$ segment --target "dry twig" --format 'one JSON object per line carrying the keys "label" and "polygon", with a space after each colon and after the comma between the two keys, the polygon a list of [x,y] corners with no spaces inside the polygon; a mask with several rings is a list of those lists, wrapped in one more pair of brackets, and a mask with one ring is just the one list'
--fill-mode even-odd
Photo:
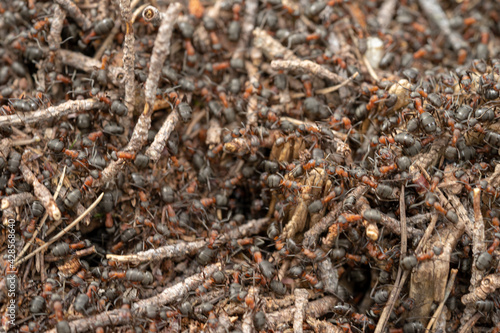
{"label": "dry twig", "polygon": [[61,6],[68,14],[70,16],[74,19],[78,26],[79,26],[85,31],[90,29],[92,24],[92,23],[81,11],[77,5],[70,0],[55,0],[55,2]]}
{"label": "dry twig", "polygon": [[233,54],[232,58],[242,58],[243,54],[247,49],[250,36],[255,27],[255,22],[258,11],[258,0],[249,0],[245,2],[245,11],[244,18],[242,23],[240,36],[239,38],[237,47]]}
{"label": "dry twig", "polygon": [[96,207],[102,199],[105,193],[101,193],[101,194],[89,208],[85,211],[83,215],[81,215],[71,223],[64,229],[50,240],[29,254],[25,257],[21,259],[19,257],[15,264],[18,265],[32,257],[36,254],[48,248],[52,244],[59,239],[75,226],[88,214]]}
{"label": "dry twig", "polygon": [[136,253],[137,254],[121,255],[107,254],[106,257],[108,260],[112,260],[118,262],[125,262],[133,264],[138,264],[138,263],[169,258],[182,257],[191,254],[196,251],[203,247],[206,243],[205,241],[185,242],[181,241],[173,245],[169,245]]}
{"label": "dry twig", "polygon": [[[172,3],[163,16],[162,22],[154,45],[150,63],[149,74],[145,86],[145,92],[146,102],[143,113],[140,115],[129,142],[123,150],[127,152],[134,153],[140,150],[146,141],[151,124],[151,115],[154,110],[154,104],[156,97],[156,91],[162,67],[170,50],[170,40],[177,17],[182,7],[180,3]],[[111,163],[103,170],[101,179],[93,184],[93,187],[99,187],[108,182],[115,176],[125,163],[124,159],[119,159]]]}
{"label": "dry twig", "polygon": [[55,201],[50,192],[43,184],[39,182],[37,178],[26,164],[26,159],[30,154],[25,152],[23,155],[23,159],[20,165],[20,169],[26,182],[33,186],[35,195],[42,204],[51,218],[57,221],[61,218],[61,213]]}
{"label": "dry twig", "polygon": [[159,160],[166,144],[172,132],[177,124],[179,120],[179,115],[176,109],[172,111],[165,120],[162,126],[155,136],[154,140],[148,148],[145,153],[154,163]]}
{"label": "dry twig", "polygon": [[[38,234],[42,229],[48,216],[48,212],[45,212],[40,222],[40,224],[33,234],[32,238],[27,243],[18,255],[18,261],[23,255],[29,248],[33,244],[36,239]],[[66,166],[65,166],[60,177],[56,190],[53,196],[54,200],[56,200],[62,187],[63,182],[65,175],[66,170]],[[15,266],[19,265],[19,263],[15,263]]]}
{"label": "dry twig", "polygon": [[[402,288],[409,274],[408,270],[404,270],[403,276],[401,276],[402,268],[403,267],[399,266],[397,275],[394,286],[390,293],[389,298],[383,310],[375,330],[375,333],[380,333],[384,331],[386,325],[391,313],[397,298],[398,298]],[[399,204],[400,204],[401,226],[401,258],[404,258],[406,256],[407,248],[407,230],[406,215],[405,192],[405,188],[403,184],[401,187],[400,199]]]}
{"label": "dry twig", "polygon": [[[86,56],[78,52],[75,52],[64,49],[60,49],[58,53],[62,64],[70,66],[76,69],[81,70],[85,72],[90,73],[96,68],[101,68],[101,61]],[[125,77],[125,71],[123,68],[114,66],[107,66],[107,74],[109,79],[113,84],[117,86],[121,86]]]}
{"label": "dry twig", "polygon": [[344,331],[340,328],[331,323],[324,320],[318,320],[311,318],[307,318],[306,321],[314,330],[315,332],[326,333],[343,333]]}
{"label": "dry twig", "polygon": [[54,118],[61,117],[73,113],[81,112],[99,108],[104,104],[94,99],[86,99],[82,100],[68,101],[56,106],[52,106],[41,110],[30,112],[19,113],[12,115],[8,115],[0,116],[0,126],[4,126],[8,125],[13,126],[20,126],[26,124],[31,124],[53,119]]}
{"label": "dry twig", "polygon": [[297,59],[293,52],[285,47],[278,41],[268,34],[265,30],[259,28],[255,28],[253,32],[254,39],[253,40],[253,46],[256,47],[263,52],[266,57],[270,59],[274,59],[278,55],[282,55],[284,60],[293,60]]}
{"label": "dry twig", "polygon": [[337,268],[333,267],[331,259],[327,257],[323,260],[319,262],[318,266],[320,273],[321,278],[324,286],[324,291],[333,295],[337,292],[339,277]]}
{"label": "dry twig", "polygon": [[19,207],[28,204],[32,203],[35,199],[35,198],[31,193],[27,192],[21,192],[23,193],[14,194],[6,197],[2,199],[0,208],[3,210],[8,208],[11,207]]}
{"label": "dry twig", "polygon": [[308,302],[308,293],[305,289],[299,288],[294,290],[295,302],[295,311],[294,315],[293,326],[294,332],[299,333],[303,332],[303,326],[305,313],[305,309]]}
{"label": "dry twig", "polygon": [[426,15],[439,29],[441,33],[445,35],[448,39],[452,48],[456,52],[463,48],[468,48],[468,44],[464,41],[459,33],[451,29],[450,23],[446,15],[438,1],[434,0],[419,0],[420,7],[421,7]]}
{"label": "dry twig", "polygon": [[[304,234],[304,239],[303,243],[305,247],[310,248],[314,248],[318,239],[320,235],[328,229],[336,220],[340,214],[345,200],[341,203],[337,203],[334,209],[325,216],[317,223]],[[357,199],[365,194],[368,190],[368,186],[364,185],[360,185],[349,195],[354,197]]]}
{"label": "dry twig", "polygon": [[[107,259],[119,262],[126,262],[136,264],[143,262],[166,259],[167,258],[182,257],[188,254],[190,254],[206,245],[206,241],[185,242],[181,241],[173,245],[169,245],[158,248],[127,255],[119,255],[107,254]],[[266,227],[269,218],[261,218],[263,219],[252,220],[236,229],[224,234],[217,242],[223,244],[233,239],[237,239],[259,233]]]}
{"label": "dry twig", "polygon": [[124,72],[125,92],[125,98],[124,102],[128,109],[128,113],[129,117],[132,117],[134,108],[135,86],[134,61],[135,61],[135,50],[134,46],[135,40],[133,26],[131,20],[131,9],[130,0],[119,0],[119,4],[122,18],[125,23],[126,27],[123,49],[123,62],[125,73]]}
{"label": "dry twig", "polygon": [[474,303],[480,300],[484,300],[489,294],[494,293],[496,289],[500,288],[500,274],[491,274],[484,277],[481,282],[479,286],[474,289],[471,293],[464,295],[461,300],[463,304],[467,305],[468,304]]}
{"label": "dry twig", "polygon": [[439,305],[432,317],[427,326],[427,331],[431,331],[432,327],[437,323],[437,320],[440,315],[449,296],[454,286],[455,279],[458,271],[457,269],[452,269],[449,277],[448,282],[446,287],[445,296]]}
{"label": "dry twig", "polygon": [[[129,323],[130,319],[130,312],[137,316],[144,314],[148,305],[162,306],[173,302],[178,299],[181,299],[204,281],[206,276],[210,276],[216,271],[220,269],[220,264],[214,264],[204,268],[202,272],[189,277],[173,286],[165,289],[156,296],[133,303],[130,311],[120,309],[109,311],[91,317],[75,320],[68,323],[72,332],[82,332],[95,329],[96,327],[118,326]],[[56,333],[56,329],[52,329],[46,333]]]}
{"label": "dry twig", "polygon": [[[332,310],[330,309],[338,303],[338,299],[332,296],[328,296],[308,303],[306,310],[306,315],[313,318],[317,318],[326,314]],[[282,324],[291,322],[295,311],[295,307],[291,307],[267,314],[266,315],[269,324],[274,326],[278,326]]]}
{"label": "dry twig", "polygon": [[346,81],[343,77],[330,71],[324,67],[320,65],[309,60],[273,60],[271,63],[271,68],[275,70],[289,70],[297,72],[305,73],[309,73],[316,76],[321,78],[330,80],[337,83]]}

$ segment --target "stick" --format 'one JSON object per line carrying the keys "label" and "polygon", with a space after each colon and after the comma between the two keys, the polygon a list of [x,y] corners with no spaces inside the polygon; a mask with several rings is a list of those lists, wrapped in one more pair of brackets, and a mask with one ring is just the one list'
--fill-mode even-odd
{"label": "stick", "polygon": [[476,313],[469,321],[460,328],[459,333],[473,332],[472,328],[475,324],[475,323],[484,315],[480,313]]}
{"label": "stick", "polygon": [[35,250],[21,260],[16,261],[18,265],[19,264],[20,264],[33,256],[37,253],[43,251],[69,231],[75,226],[88,214],[97,206],[102,199],[104,195],[104,191],[87,210],[70,224],[64,229],[55,236],[49,241],[44,244],[40,247]]}
{"label": "stick", "polygon": [[154,249],[139,252],[135,254],[121,255],[107,254],[106,257],[109,260],[113,260],[119,262],[125,262],[134,264],[138,264],[142,262],[152,261],[157,260],[161,260],[167,258],[183,257],[183,256],[191,254],[196,251],[203,247],[208,242],[204,241],[186,242],[181,241],[173,245],[169,245]]}
{"label": "stick", "polygon": [[66,15],[66,11],[61,8],[61,6],[56,4],[55,6],[51,24],[50,27],[50,32],[48,38],[47,37],[50,52],[56,52],[56,56],[60,48],[60,45],[62,41],[61,34],[64,22]]}
{"label": "stick", "polygon": [[451,29],[449,20],[440,5],[436,0],[419,0],[419,4],[430,21],[432,21],[447,38],[450,43],[452,48],[456,52],[463,48],[468,48],[468,44],[462,39],[461,35]]}
{"label": "stick", "polygon": [[30,154],[26,151],[23,155],[23,159],[20,165],[20,169],[26,182],[33,186],[35,195],[45,208],[47,212],[51,218],[57,221],[61,218],[61,213],[52,195],[48,189],[41,183],[38,180],[31,170],[28,167],[25,163],[25,159]]}
{"label": "stick", "polygon": [[463,304],[467,304],[474,303],[480,300],[484,300],[489,294],[494,293],[496,289],[500,288],[500,274],[491,274],[484,277],[479,286],[475,288],[472,292],[463,296],[461,300]]}
{"label": "stick", "polygon": [[90,29],[92,24],[91,22],[80,10],[71,0],[55,0],[56,3],[60,5],[63,9],[67,11],[68,15],[72,17],[75,21],[79,27],[80,27],[85,31]]}
{"label": "stick", "polygon": [[156,97],[156,92],[162,68],[165,61],[170,52],[170,44],[172,33],[180,11],[182,7],[179,3],[173,3],[168,8],[163,17],[153,49],[150,61],[149,74],[145,84],[145,93],[146,103],[143,114],[151,115]]}
{"label": "stick", "polygon": [[245,50],[249,49],[248,48],[248,42],[251,34],[255,27],[255,23],[258,10],[258,0],[246,0],[245,3],[245,10],[243,22],[241,27],[241,31],[237,46],[235,51],[232,56],[233,59],[239,58],[243,58]]}
{"label": "stick", "polygon": [[[481,211],[481,190],[478,188],[474,188],[473,193],[473,202],[474,218],[472,232],[472,248],[473,258],[471,270],[471,276],[469,290],[471,293],[480,282],[484,276],[484,272],[477,269],[476,264],[478,256],[486,250],[485,236],[484,231],[484,223]],[[461,321],[464,328],[476,312],[476,309],[473,302],[472,303],[466,304]]]}
{"label": "stick", "polygon": [[126,25],[126,29],[123,47],[123,66],[125,70],[125,75],[124,79],[125,83],[125,98],[124,102],[128,109],[128,115],[132,117],[134,108],[135,80],[134,68],[135,56],[135,50],[134,46],[135,40],[133,26],[131,20],[131,11],[130,0],[119,0],[120,11],[122,18]]}
{"label": "stick", "polygon": [[1,204],[1,209],[4,210],[10,207],[19,207],[24,205],[29,204],[36,200],[35,199],[35,198],[32,194],[28,192],[22,192],[24,193],[14,194],[9,196],[2,199]]}
{"label": "stick", "polygon": [[[118,326],[130,323],[130,312],[133,313],[134,317],[139,317],[145,313],[147,307],[151,305],[160,306],[168,304],[184,297],[202,283],[203,283],[207,276],[211,276],[215,271],[220,270],[220,264],[214,264],[204,268],[202,272],[187,278],[183,281],[163,290],[159,295],[133,303],[130,311],[121,309],[109,311],[90,317],[76,320],[68,322],[72,332],[82,332],[92,330],[99,326],[104,327],[113,325]],[[46,333],[56,333],[56,329],[52,329]]]}
{"label": "stick", "polygon": [[[32,245],[38,234],[42,229],[48,216],[48,212],[45,212],[40,223],[39,227],[34,232],[32,237],[27,244],[26,244],[17,257],[21,259],[23,255],[29,248]],[[65,175],[66,170],[66,166],[65,166],[60,177],[56,190],[53,196],[54,200],[56,200],[62,187],[63,182]],[[18,263],[17,265],[16,262],[14,266],[18,267]]]}
{"label": "stick", "polygon": [[[304,234],[304,238],[303,243],[305,247],[310,248],[315,248],[318,239],[320,235],[324,232],[335,222],[341,211],[345,200],[341,203],[337,203],[333,209],[317,223]],[[353,190],[349,196],[353,196],[357,199],[365,194],[368,190],[368,186],[362,185]]]}
{"label": "stick", "polygon": [[327,257],[318,263],[318,267],[320,271],[320,275],[323,282],[325,292],[334,295],[337,291],[339,279],[338,270],[332,266],[331,258]]}
{"label": "stick", "polygon": [[[101,68],[101,61],[99,60],[88,57],[78,52],[74,52],[64,49],[60,49],[58,53],[62,64],[64,64],[85,72],[90,73],[96,68]],[[108,66],[107,69],[107,75],[110,80],[113,84],[117,86],[122,86],[125,75],[125,71],[122,67]]]}
{"label": "stick", "polygon": [[343,333],[344,331],[340,328],[331,323],[324,320],[318,320],[311,318],[307,318],[306,321],[314,330],[315,332],[334,333]]}
{"label": "stick", "polygon": [[472,236],[473,235],[472,241],[473,245],[472,248],[473,258],[472,269],[471,282],[469,290],[471,290],[480,283],[484,275],[483,272],[478,270],[476,266],[477,257],[487,249],[485,241],[485,234],[483,217],[481,211],[481,190],[478,188],[474,188],[473,193],[473,200],[474,220]]}
{"label": "stick", "polygon": [[294,332],[299,333],[303,333],[303,327],[305,312],[305,308],[308,301],[308,293],[305,289],[299,288],[294,290],[295,302],[295,311],[294,315],[293,326]]}
{"label": "stick", "polygon": [[[134,154],[138,152],[147,140],[149,129],[151,125],[151,115],[154,109],[153,108],[156,97],[156,91],[158,83],[160,77],[161,69],[170,50],[170,40],[175,23],[182,6],[178,3],[172,3],[163,16],[163,19],[156,38],[150,62],[149,74],[145,86],[145,93],[146,101],[143,112],[140,116],[135,127],[129,142],[123,150]],[[102,186],[111,180],[121,169],[125,162],[122,158],[112,162],[102,171],[101,177],[98,181],[94,182],[93,187],[98,187]]]}
{"label": "stick", "polygon": [[166,144],[172,132],[177,124],[179,120],[179,115],[177,110],[173,110],[168,116],[164,122],[162,126],[158,132],[155,136],[154,140],[148,148],[145,153],[146,156],[150,157],[151,161],[155,163],[159,160]]}
{"label": "stick", "polygon": [[92,110],[93,109],[100,108],[104,105],[97,100],[93,99],[84,99],[86,100],[68,101],[56,106],[50,107],[36,111],[31,112],[19,113],[12,115],[0,116],[0,126],[4,126],[8,125],[15,126],[20,126],[26,124],[31,124],[59,117],[65,116],[69,114]]}
{"label": "stick", "polygon": [[[391,291],[389,298],[385,306],[375,329],[375,333],[380,333],[384,331],[386,325],[391,313],[397,298],[398,298],[402,288],[409,274],[409,271],[404,271],[402,278],[401,275],[402,267],[400,266],[398,270],[396,281],[394,287]],[[401,186],[400,201],[401,229],[401,258],[404,258],[406,256],[407,248],[406,212],[405,197],[405,189],[404,185]]]}
{"label": "stick", "polygon": [[390,24],[391,22],[396,8],[397,0],[385,0],[378,11],[377,20],[379,24],[382,29],[387,28]]}
{"label": "stick", "polygon": [[[308,303],[308,305],[305,311],[307,316],[315,318],[320,317],[331,311],[332,308],[337,304],[338,300],[336,297],[330,296],[325,297]],[[284,323],[290,323],[293,319],[293,315],[295,311],[295,307],[290,307],[278,311],[267,314],[266,315],[269,324],[277,326]]]}
{"label": "stick", "polygon": [[255,28],[253,32],[253,46],[261,50],[268,59],[274,59],[278,55],[282,55],[284,60],[294,60],[298,59],[291,50],[285,47],[278,41],[268,34],[266,31],[259,28]]}
{"label": "stick", "polygon": [[321,78],[330,80],[337,83],[346,81],[345,79],[339,75],[332,72],[320,65],[309,60],[273,60],[271,63],[271,68],[275,70],[289,70],[297,72],[305,73],[309,73],[316,76]]}
{"label": "stick", "polygon": [[12,140],[9,138],[5,138],[1,140],[0,141],[0,157],[4,158],[5,161],[7,161],[12,145]]}
{"label": "stick", "polygon": [[444,306],[453,288],[455,279],[458,271],[457,269],[452,269],[451,272],[446,289],[445,294],[445,296],[441,302],[439,306],[433,315],[427,326],[427,331],[431,331],[431,329],[435,324],[438,317],[440,316]]}
{"label": "stick", "polygon": [[[156,249],[152,249],[128,255],[119,255],[107,254],[106,259],[113,260],[119,262],[126,262],[136,264],[149,261],[160,260],[167,258],[181,257],[191,253],[201,248],[208,243],[205,241],[185,242],[181,241],[176,244],[164,246]],[[233,239],[237,239],[259,233],[264,230],[270,218],[261,218],[263,219],[252,220],[245,224],[224,234],[221,238],[217,240],[217,244],[224,244]]]}

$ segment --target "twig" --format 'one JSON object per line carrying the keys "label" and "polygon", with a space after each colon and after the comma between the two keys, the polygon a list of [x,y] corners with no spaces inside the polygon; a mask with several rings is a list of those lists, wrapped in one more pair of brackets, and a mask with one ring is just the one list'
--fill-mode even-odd
{"label": "twig", "polygon": [[324,287],[324,291],[333,295],[337,292],[338,284],[339,280],[338,269],[334,268],[332,264],[331,259],[327,257],[321,261],[318,265],[319,270],[320,274]]}
{"label": "twig", "polygon": [[293,326],[294,332],[299,333],[303,332],[303,327],[305,312],[305,308],[308,301],[308,293],[305,289],[299,288],[294,290],[295,302],[295,311],[294,315]]}
{"label": "twig", "polygon": [[[99,326],[104,327],[113,325],[116,326],[124,325],[130,322],[130,312],[135,316],[139,317],[145,313],[147,307],[151,305],[160,306],[171,303],[186,296],[206,279],[206,276],[210,276],[216,271],[220,269],[220,264],[214,264],[204,268],[202,272],[189,277],[173,286],[165,289],[158,295],[147,299],[141,300],[133,304],[130,311],[119,309],[105,312],[88,318],[79,319],[69,322],[71,332],[83,332],[91,330]],[[46,333],[56,333],[56,329],[52,329]]]}
{"label": "twig", "polygon": [[[81,70],[85,72],[90,73],[96,68],[101,68],[101,61],[99,60],[88,57],[78,52],[74,52],[64,49],[60,49],[58,53],[60,57],[61,63],[72,67],[76,69]],[[114,66],[107,66],[107,75],[110,80],[113,84],[117,86],[122,86],[125,75],[125,71],[123,68]]]}
{"label": "twig", "polygon": [[255,28],[253,32],[254,39],[253,40],[253,46],[261,50],[268,59],[274,59],[278,55],[282,55],[284,60],[293,60],[298,59],[291,50],[285,47],[278,41],[268,34],[266,31],[259,28]]}
{"label": "twig", "polygon": [[[175,23],[181,8],[181,4],[177,3],[172,3],[165,13],[154,45],[150,63],[149,74],[145,86],[145,91],[146,101],[143,112],[140,116],[135,127],[129,142],[123,150],[127,152],[134,153],[140,150],[146,141],[151,124],[151,115],[154,109],[153,108],[156,97],[156,91],[162,67],[164,62],[170,51],[170,40]],[[120,171],[125,162],[122,158],[112,162],[102,171],[101,180],[94,182],[93,187],[99,187],[108,182]]]}
{"label": "twig", "polygon": [[244,18],[241,27],[241,31],[237,46],[232,56],[233,59],[242,58],[245,52],[248,48],[248,44],[251,34],[255,27],[255,23],[258,10],[258,0],[246,0],[245,3],[245,9]]}
{"label": "twig", "polygon": [[[39,226],[35,231],[33,234],[32,238],[27,243],[18,255],[18,259],[22,258],[23,254],[27,251],[37,237],[38,234],[42,229],[48,216],[48,212],[45,212],[42,218]],[[66,166],[65,166],[60,177],[56,190],[53,196],[54,200],[56,200],[62,187],[63,182],[65,175],[66,170]],[[15,263],[15,266],[18,266],[18,263]]]}
{"label": "twig", "polygon": [[[317,223],[304,234],[304,239],[303,243],[305,247],[310,248],[314,248],[318,239],[321,234],[327,230],[335,222],[337,218],[340,214],[343,206],[344,201],[341,203],[336,204],[333,210],[332,210]],[[357,187],[349,196],[353,196],[357,199],[365,194],[368,190],[368,186],[362,185]]]}
{"label": "twig", "polygon": [[139,252],[135,254],[121,255],[107,254],[106,257],[109,260],[113,260],[119,262],[126,262],[134,264],[138,264],[138,263],[156,260],[161,260],[167,258],[183,257],[183,256],[191,254],[205,245],[206,241],[185,242],[181,241],[173,245],[169,245],[154,249]]}
{"label": "twig", "polygon": [[337,83],[346,81],[345,79],[339,75],[332,72],[320,65],[309,60],[272,60],[271,64],[271,68],[275,70],[289,70],[297,72],[305,73],[309,73],[324,79],[327,79]]}
{"label": "twig", "polygon": [[377,20],[381,28],[387,28],[390,24],[391,22],[396,8],[397,0],[385,0],[378,11]]}
{"label": "twig", "polygon": [[453,288],[455,280],[458,270],[456,269],[452,269],[449,277],[447,286],[446,287],[445,296],[441,302],[439,306],[433,315],[427,326],[427,331],[431,331],[431,329],[435,324],[443,309],[444,305],[448,298]]}
{"label": "twig", "polygon": [[494,293],[496,289],[500,288],[500,274],[492,274],[484,277],[479,286],[475,288],[472,292],[463,296],[461,300],[463,304],[469,304],[474,303],[480,300],[484,300],[489,294]]}
{"label": "twig", "polygon": [[8,208],[11,207],[19,207],[28,204],[32,203],[35,199],[35,198],[31,193],[27,192],[21,192],[23,193],[14,194],[6,197],[2,199],[1,206],[0,208],[3,210]]}
{"label": "twig", "polygon": [[41,110],[31,112],[19,113],[11,115],[0,116],[0,126],[4,126],[8,125],[15,126],[20,126],[26,124],[31,124],[40,122],[67,115],[73,113],[92,110],[103,106],[104,104],[94,99],[86,99],[84,100],[68,101],[56,106],[49,107]]}
{"label": "twig", "polygon": [[[375,333],[380,333],[384,331],[386,325],[391,313],[397,298],[398,298],[402,288],[409,274],[409,270],[405,270],[401,278],[402,267],[399,266],[397,275],[395,283],[388,300],[385,306],[375,329]],[[402,184],[401,189],[399,204],[400,202],[401,228],[401,258],[404,258],[406,256],[407,248],[407,230],[406,215],[405,192],[405,188]]]}
{"label": "twig", "polygon": [[242,333],[252,333],[256,331],[253,324],[252,312],[248,311],[244,313],[242,320]]}
{"label": "twig", "polygon": [[[472,247],[473,259],[471,269],[471,276],[469,290],[471,293],[477,285],[478,286],[484,276],[484,272],[476,268],[477,259],[481,253],[485,251],[486,247],[484,229],[484,223],[481,211],[481,190],[478,188],[474,188],[473,193],[473,203],[474,217],[472,233]],[[465,326],[476,312],[475,303],[468,303],[463,311],[463,315],[460,321]]]}
{"label": "twig", "polygon": [[[149,261],[160,260],[167,258],[181,257],[191,253],[203,247],[208,242],[204,241],[186,242],[181,241],[176,244],[165,246],[158,248],[127,255],[119,255],[107,254],[107,259],[119,262],[126,262],[136,264]],[[256,220],[252,220],[236,229],[224,234],[217,242],[219,244],[223,244],[233,239],[237,239],[258,233],[265,229],[269,218],[264,218]]]}
{"label": "twig", "polygon": [[340,328],[331,323],[324,320],[318,320],[311,318],[307,318],[306,321],[314,330],[315,332],[334,333],[343,333],[344,331]]}
{"label": "twig", "polygon": [[26,182],[33,186],[35,195],[40,201],[45,208],[47,212],[51,218],[57,221],[61,218],[61,213],[52,195],[48,189],[41,183],[40,183],[36,177],[26,164],[25,160],[29,153],[25,152],[23,155],[23,159],[20,165],[20,169]]}
{"label": "twig", "polygon": [[471,281],[469,289],[470,290],[477,286],[484,276],[483,271],[477,270],[476,265],[477,257],[486,250],[484,223],[483,218],[481,211],[481,190],[478,188],[474,188],[473,193],[474,226],[472,234],[473,235],[472,242],[472,249],[473,257]]}
{"label": "twig", "polygon": [[41,141],[40,137],[39,137],[35,135],[33,138],[24,139],[20,139],[12,141],[12,146],[19,146],[28,145],[33,143],[37,143]]}
{"label": "twig", "polygon": [[474,331],[472,329],[472,328],[475,324],[483,315],[481,313],[477,313],[472,317],[471,317],[469,321],[461,327],[458,333],[465,333]]}
{"label": "twig", "polygon": [[468,44],[463,40],[460,34],[455,31],[451,29],[450,23],[445,13],[438,2],[439,1],[433,0],[419,0],[420,7],[422,8],[426,16],[439,28],[440,32],[444,34],[447,38],[452,48],[456,52],[463,48],[468,48]]}
{"label": "twig", "polygon": [[62,42],[61,33],[63,28],[64,20],[66,16],[66,11],[61,8],[61,6],[56,4],[54,7],[54,13],[53,15],[48,38],[47,38],[49,46],[49,52],[56,52],[56,57],[58,51],[60,48],[61,40]]}
{"label": "twig", "polygon": [[85,211],[83,215],[81,215],[70,224],[64,229],[55,236],[49,241],[44,244],[29,254],[21,260],[16,261],[15,265],[20,264],[33,256],[37,253],[41,252],[47,248],[52,244],[59,239],[70,230],[75,226],[88,214],[97,206],[102,199],[104,195],[104,191],[89,208]]}
{"label": "twig", "polygon": [[[332,296],[326,296],[326,297],[310,302],[309,303],[306,309],[306,315],[313,318],[317,318],[326,314],[331,311],[332,307],[336,305],[338,301],[338,299]],[[293,319],[293,315],[295,311],[295,307],[291,307],[267,314],[266,315],[268,322],[272,325],[277,326],[284,323],[290,323]]]}
{"label": "twig", "polygon": [[3,157],[5,161],[6,159],[7,161],[12,145],[12,140],[9,138],[5,138],[1,140],[0,141],[0,157]]}
{"label": "twig", "polygon": [[168,116],[164,122],[162,126],[155,136],[154,140],[148,148],[144,154],[149,157],[154,163],[159,160],[166,144],[171,134],[178,122],[179,118],[178,112],[177,110],[173,110]]}
{"label": "twig", "polygon": [[425,231],[423,236],[420,241],[415,250],[415,253],[420,254],[422,247],[426,244],[432,233],[438,220],[439,215],[436,214],[432,215],[431,220]]}
{"label": "twig", "polygon": [[125,83],[125,98],[124,102],[128,109],[128,114],[132,117],[134,108],[135,82],[134,66],[135,56],[135,50],[134,46],[135,40],[133,26],[131,20],[131,9],[130,0],[119,0],[119,4],[122,18],[125,23],[126,27],[123,49],[123,62],[125,73],[124,81]]}
{"label": "twig", "polygon": [[59,4],[63,9],[67,11],[68,15],[72,17],[74,19],[78,26],[79,26],[85,31],[90,29],[92,24],[91,22],[80,10],[71,0],[55,0],[55,2]]}
{"label": "twig", "polygon": [[145,85],[145,92],[146,104],[143,113],[150,116],[153,111],[153,107],[156,96],[156,92],[162,68],[165,61],[170,52],[170,45],[172,33],[180,11],[182,7],[180,3],[172,3],[164,14],[154,45],[150,62],[149,73]]}
{"label": "twig", "polygon": [[16,217],[16,213],[14,209],[14,208],[10,207],[12,208],[8,208],[2,211],[3,225],[6,226],[9,224],[9,220],[14,219],[15,221]]}
{"label": "twig", "polygon": [[[248,128],[257,124],[258,98],[256,92],[255,88],[248,101],[247,108],[247,115],[246,117],[247,121],[246,126]],[[250,61],[245,62],[245,67],[247,71],[249,79],[249,83],[252,87],[256,87],[260,85],[260,75],[257,69]]]}

